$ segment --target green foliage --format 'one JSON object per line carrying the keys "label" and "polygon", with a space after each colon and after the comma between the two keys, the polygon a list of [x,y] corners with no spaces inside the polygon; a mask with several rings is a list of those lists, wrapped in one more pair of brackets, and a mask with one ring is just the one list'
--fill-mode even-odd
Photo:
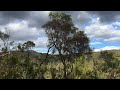
{"label": "green foliage", "polygon": [[47,23],[42,26],[45,30],[46,33],[48,37],[48,42],[49,40],[48,45],[49,49],[52,48],[52,53],[55,53],[56,51],[60,54],[58,55],[65,55],[69,57],[77,56],[74,54],[80,55],[84,53],[89,53],[91,50],[89,46],[89,39],[85,33],[83,32],[85,31],[79,31],[77,27],[76,28],[74,24],[73,24],[71,16],[61,12],[50,12],[49,15],[50,19]]}
{"label": "green foliage", "polygon": [[[45,54],[39,54],[31,51],[34,46],[35,48],[35,43],[31,41],[28,41],[23,44],[16,45],[17,49],[8,53],[10,50],[10,46],[14,46],[13,43],[15,42],[12,42],[8,43],[9,35],[4,33],[0,31],[0,38],[3,42],[4,46],[1,51],[0,62],[0,79],[120,79],[120,59],[116,56],[119,56],[120,53],[117,52],[116,54],[112,52],[108,51],[103,51],[99,53],[93,53],[90,47],[89,46],[89,39],[86,34],[82,31],[78,31],[78,27],[77,29],[72,22],[71,16],[61,12],[57,13],[50,12],[49,17],[50,17],[50,21],[49,21],[44,25],[43,26],[48,37],[48,42],[49,40],[48,46],[49,48],[47,53]],[[58,55],[53,55],[56,51],[58,51]],[[52,49],[52,55],[48,55],[50,54],[49,53]],[[45,61],[47,62],[45,63],[41,63]]]}
{"label": "green foliage", "polygon": [[67,78],[67,62],[69,62],[75,59],[72,58],[76,58],[74,57],[84,54],[82,53],[87,53],[91,52],[91,48],[89,46],[89,39],[85,33],[83,32],[85,31],[79,31],[77,27],[76,28],[74,24],[73,24],[71,16],[61,12],[50,12],[49,15],[50,19],[47,23],[42,26],[45,30],[46,34],[48,37],[48,50],[47,55],[45,61],[49,58],[47,57],[49,52],[50,52],[50,49],[52,49],[52,53],[58,52],[59,56],[60,59],[64,66],[64,78]]}
{"label": "green foliage", "polygon": [[[3,79],[64,79],[64,68],[63,64],[59,60],[55,61],[50,61],[47,63],[45,63],[40,66],[39,64],[40,60],[39,60],[37,64],[36,62],[32,61],[32,58],[28,60],[25,59],[21,56],[17,54],[18,55],[9,55],[7,58],[6,56],[2,58],[1,57],[0,66],[0,78]],[[68,79],[120,79],[120,64],[119,60],[118,60],[114,58],[113,59],[111,63],[106,62],[106,59],[101,59],[97,60],[93,58],[90,59],[92,60],[86,60],[89,59],[84,56],[84,55],[77,58],[75,58],[73,62],[66,62],[67,71],[66,69],[67,80]],[[39,59],[42,59],[42,57],[39,57]],[[54,60],[54,57],[51,57],[51,59],[53,58]],[[58,57],[57,59],[59,59]]]}

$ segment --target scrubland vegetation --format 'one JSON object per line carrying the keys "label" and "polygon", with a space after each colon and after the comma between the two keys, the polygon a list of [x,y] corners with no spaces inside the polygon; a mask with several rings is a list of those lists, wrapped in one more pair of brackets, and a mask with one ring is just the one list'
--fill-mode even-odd
{"label": "scrubland vegetation", "polygon": [[[0,58],[0,79],[64,79],[64,65],[60,62],[59,58],[55,60],[51,60],[57,58],[53,56],[48,56],[50,57],[46,63],[43,63],[40,67],[40,61],[44,58],[40,56],[44,56],[46,55],[39,54],[37,58],[37,59],[32,58],[34,57],[30,57],[31,59],[26,58],[19,54],[15,55],[10,55]],[[112,54],[112,51],[108,51],[98,52],[93,54],[89,57],[88,55],[88,57],[84,55],[74,59],[72,62],[66,62],[67,77],[65,78],[70,79],[120,79],[120,59],[118,56],[116,59],[115,54],[116,56],[115,52],[119,52],[120,54],[120,51],[115,50]],[[94,56],[95,54],[96,58],[94,58]]]}
{"label": "scrubland vegetation", "polygon": [[13,40],[11,43],[9,40],[10,35],[2,32],[0,32],[0,38],[3,42],[3,44],[1,48],[0,63],[0,79],[120,79],[120,50],[103,51],[99,52],[93,52],[89,45],[90,40],[84,32],[84,31],[80,30],[76,27],[74,25],[72,22],[71,16],[63,13],[55,13],[51,12],[49,15],[50,19],[47,23],[42,26],[45,30],[46,34],[48,37],[48,52],[43,54],[41,53],[37,53],[31,49],[35,47],[35,43],[31,41],[26,41],[25,43],[16,45],[15,47]]}

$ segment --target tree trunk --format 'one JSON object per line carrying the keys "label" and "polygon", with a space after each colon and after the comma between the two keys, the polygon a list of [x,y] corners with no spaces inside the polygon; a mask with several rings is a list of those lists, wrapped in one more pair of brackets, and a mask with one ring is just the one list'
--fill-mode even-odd
{"label": "tree trunk", "polygon": [[47,52],[47,54],[45,58],[40,64],[40,66],[47,60],[50,50],[54,45],[50,47],[49,48]]}
{"label": "tree trunk", "polygon": [[30,51],[28,49],[27,53],[27,57],[29,60],[30,55]]}
{"label": "tree trunk", "polygon": [[65,61],[65,59],[63,63],[64,67],[64,79],[67,79],[67,71],[65,70],[67,70]]}
{"label": "tree trunk", "polygon": [[64,67],[63,71],[64,69],[64,77],[62,78],[67,79],[67,69],[65,60],[64,56],[61,54],[61,49],[57,48],[56,45],[55,46],[57,49],[59,53],[60,59],[61,60]]}
{"label": "tree trunk", "polygon": [[60,57],[63,65],[64,67],[63,71],[64,69],[64,77],[62,78],[67,79],[67,70],[66,63],[61,53],[60,52]]}

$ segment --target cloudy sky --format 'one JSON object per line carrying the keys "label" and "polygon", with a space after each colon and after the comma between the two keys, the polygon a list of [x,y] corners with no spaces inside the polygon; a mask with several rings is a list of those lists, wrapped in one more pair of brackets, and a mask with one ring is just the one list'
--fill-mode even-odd
{"label": "cloudy sky", "polygon": [[[84,30],[90,39],[90,46],[93,48],[95,48],[95,51],[106,50],[116,49],[120,49],[120,11],[63,11],[67,14],[71,15],[72,18],[74,23],[80,30]],[[23,43],[26,41],[30,40],[35,42],[36,46],[34,49],[35,50],[39,52],[43,52],[43,53],[47,51],[46,44],[47,46],[47,37],[42,27],[41,29],[41,26],[45,24],[49,19],[48,15],[50,11],[0,11],[0,30],[6,32],[4,28],[8,28],[10,35],[10,40],[15,42],[16,46],[19,43]],[[0,43],[2,43],[1,40]]]}

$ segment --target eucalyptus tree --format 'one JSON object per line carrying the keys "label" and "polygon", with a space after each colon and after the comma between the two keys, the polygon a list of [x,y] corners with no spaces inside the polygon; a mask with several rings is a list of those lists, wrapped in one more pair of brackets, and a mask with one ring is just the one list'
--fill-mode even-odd
{"label": "eucalyptus tree", "polygon": [[[50,52],[51,49],[53,54],[54,53],[57,51],[59,53],[60,59],[62,62],[64,66],[64,78],[67,78],[66,67],[67,69],[66,65],[67,61],[69,61],[73,60],[72,58],[78,55],[80,55],[84,53],[87,53],[91,51],[91,48],[89,46],[89,39],[85,33],[83,32],[85,31],[81,31],[76,27],[75,26],[72,21],[72,19],[70,15],[66,15],[65,13],[59,12],[50,12],[49,15],[50,19],[47,23],[42,26],[45,30],[46,33],[48,37],[48,49],[47,56],[45,57],[47,57],[49,52]],[[46,60],[48,58],[44,59]]]}

